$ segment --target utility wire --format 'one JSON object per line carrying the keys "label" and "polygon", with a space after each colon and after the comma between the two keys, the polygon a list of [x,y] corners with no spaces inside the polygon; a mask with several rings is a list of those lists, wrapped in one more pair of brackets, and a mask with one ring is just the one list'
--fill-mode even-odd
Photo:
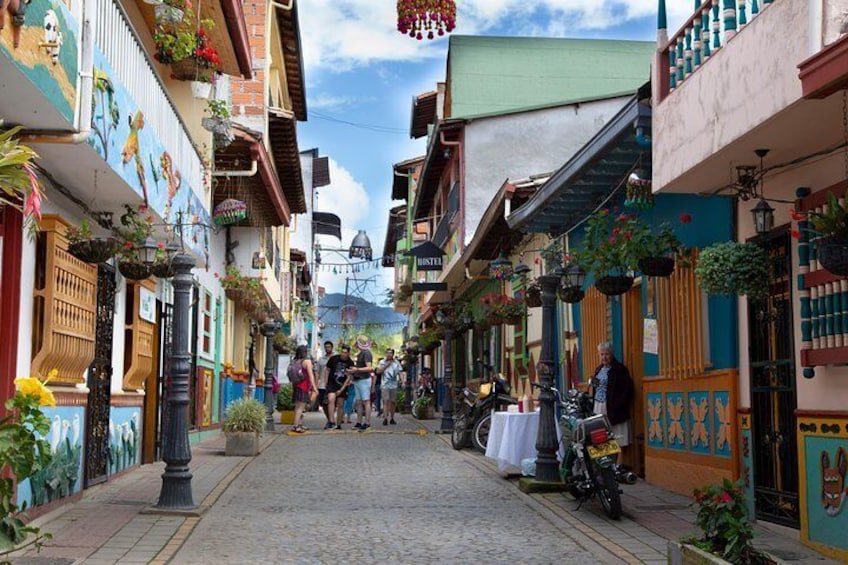
{"label": "utility wire", "polygon": [[327,121],[367,130],[380,133],[385,133],[407,135],[408,131],[403,128],[399,128],[374,124],[369,124],[349,121],[340,119],[314,111],[310,111],[310,117],[313,117]]}

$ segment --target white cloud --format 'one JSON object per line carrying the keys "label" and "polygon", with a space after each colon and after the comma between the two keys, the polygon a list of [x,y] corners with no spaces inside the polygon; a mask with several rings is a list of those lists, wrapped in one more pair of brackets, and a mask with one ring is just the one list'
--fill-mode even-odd
{"label": "white cloud", "polygon": [[308,100],[308,107],[311,109],[325,109],[330,111],[359,104],[373,102],[377,100],[373,97],[361,97],[344,95],[320,94]]}
{"label": "white cloud", "polygon": [[[304,55],[307,68],[340,71],[382,62],[417,61],[430,58],[444,58],[447,40],[416,41],[396,31],[396,0],[304,0],[301,5],[300,16]],[[638,18],[656,15],[657,0],[525,0],[519,3],[512,0],[458,0],[457,33],[468,35],[485,33],[497,28],[512,27],[517,21],[521,32],[537,35],[572,35],[581,30],[601,30],[621,25]],[[668,2],[670,31],[685,20],[691,13],[684,2]],[[542,13],[549,17],[545,22]]]}

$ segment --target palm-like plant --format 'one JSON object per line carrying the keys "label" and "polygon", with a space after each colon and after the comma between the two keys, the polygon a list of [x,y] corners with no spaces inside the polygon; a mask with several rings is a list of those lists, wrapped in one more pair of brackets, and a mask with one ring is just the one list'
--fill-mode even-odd
{"label": "palm-like plant", "polygon": [[[30,148],[13,137],[23,128],[18,126],[0,134],[0,203],[7,204],[21,211],[27,220],[34,218],[40,220],[41,214],[42,191],[33,161],[38,155]],[[32,222],[27,222],[33,229],[37,226]]]}

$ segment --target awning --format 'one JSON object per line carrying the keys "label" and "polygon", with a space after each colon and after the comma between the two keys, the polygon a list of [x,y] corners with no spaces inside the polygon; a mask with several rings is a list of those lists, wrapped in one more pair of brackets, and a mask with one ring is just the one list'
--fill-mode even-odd
{"label": "awning", "polygon": [[249,216],[238,226],[259,227],[289,225],[291,214],[278,177],[275,173],[269,156],[258,132],[254,132],[238,125],[233,125],[235,140],[227,147],[215,150],[215,173],[226,173],[226,171],[242,172],[250,169],[253,162],[257,163],[257,172],[250,176],[217,176],[214,183],[213,200],[213,208],[225,199],[234,198],[246,202]]}
{"label": "awning", "polygon": [[393,165],[393,173],[392,194],[391,196],[393,200],[405,200],[408,198],[409,186],[409,180],[408,175],[417,167],[419,167],[424,160],[424,156],[412,158]]}
{"label": "awning", "polygon": [[268,110],[269,126],[268,132],[275,165],[284,194],[292,213],[299,214],[307,211],[301,167],[300,154],[298,147],[296,127],[296,122],[292,114]]}
{"label": "awning", "polygon": [[336,215],[331,213],[314,211],[312,220],[315,234],[322,234],[335,237],[341,241],[341,219]]}
{"label": "awning", "polygon": [[411,114],[410,131],[410,137],[417,139],[424,136],[428,133],[428,126],[436,121],[436,107],[438,99],[438,91],[430,91],[413,97]]}
{"label": "awning", "polygon": [[510,228],[529,233],[543,233],[557,235],[568,231],[584,219],[620,185],[637,166],[650,175],[651,153],[649,137],[651,125],[651,111],[645,91],[650,89],[647,84],[584,146],[540,188],[530,200],[511,214],[507,221]]}
{"label": "awning", "polygon": [[299,2],[291,1],[291,9],[272,8],[276,13],[278,25],[280,30],[286,81],[295,115],[299,121],[307,121],[304,66],[299,25],[298,8]]}
{"label": "awning", "polygon": [[405,236],[406,218],[407,205],[403,204],[390,209],[382,260],[382,266],[387,268],[395,266],[395,255],[397,248],[397,242]]}
{"label": "awning", "polygon": [[[450,148],[442,144],[441,139],[442,134],[451,133],[451,137],[455,138],[460,135],[465,121],[444,121],[438,124],[431,138],[418,186],[413,214],[413,220],[422,219],[428,215],[436,193],[442,173],[450,160],[450,151],[445,151]],[[447,141],[455,141],[454,138]]]}

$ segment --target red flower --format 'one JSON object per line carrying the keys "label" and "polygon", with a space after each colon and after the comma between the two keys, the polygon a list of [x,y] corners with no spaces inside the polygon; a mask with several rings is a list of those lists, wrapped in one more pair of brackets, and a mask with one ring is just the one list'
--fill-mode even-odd
{"label": "red flower", "polygon": [[148,208],[148,207],[145,203],[141,203],[138,208],[140,213],[144,213],[147,212]]}
{"label": "red flower", "polygon": [[680,217],[680,221],[682,224],[686,224],[691,223],[693,217],[689,214],[684,212],[685,213],[681,213]]}
{"label": "red flower", "polygon": [[133,249],[134,246],[132,242],[130,241],[126,241],[124,245],[124,249],[129,250]]}
{"label": "red flower", "polygon": [[617,228],[613,228],[612,233],[613,235],[617,235],[620,234],[621,230],[620,228],[616,227]]}
{"label": "red flower", "polygon": [[624,222],[628,220],[629,218],[627,214],[620,214],[616,219],[617,222]]}
{"label": "red flower", "polygon": [[796,230],[792,230],[791,232],[791,236],[796,239],[800,239],[801,235],[800,231]]}
{"label": "red flower", "polygon": [[723,492],[722,494],[716,497],[716,501],[720,503],[727,504],[731,503],[732,502],[732,498],[730,494],[726,492]]}
{"label": "red flower", "polygon": [[632,238],[632,232],[626,232],[623,237],[626,241],[630,241]]}
{"label": "red flower", "polygon": [[611,244],[615,244],[616,242],[616,237],[614,236],[610,236],[609,239],[609,243]]}
{"label": "red flower", "polygon": [[799,213],[794,210],[790,210],[790,215],[793,221],[801,221],[805,219],[806,219],[806,215],[802,213]]}

